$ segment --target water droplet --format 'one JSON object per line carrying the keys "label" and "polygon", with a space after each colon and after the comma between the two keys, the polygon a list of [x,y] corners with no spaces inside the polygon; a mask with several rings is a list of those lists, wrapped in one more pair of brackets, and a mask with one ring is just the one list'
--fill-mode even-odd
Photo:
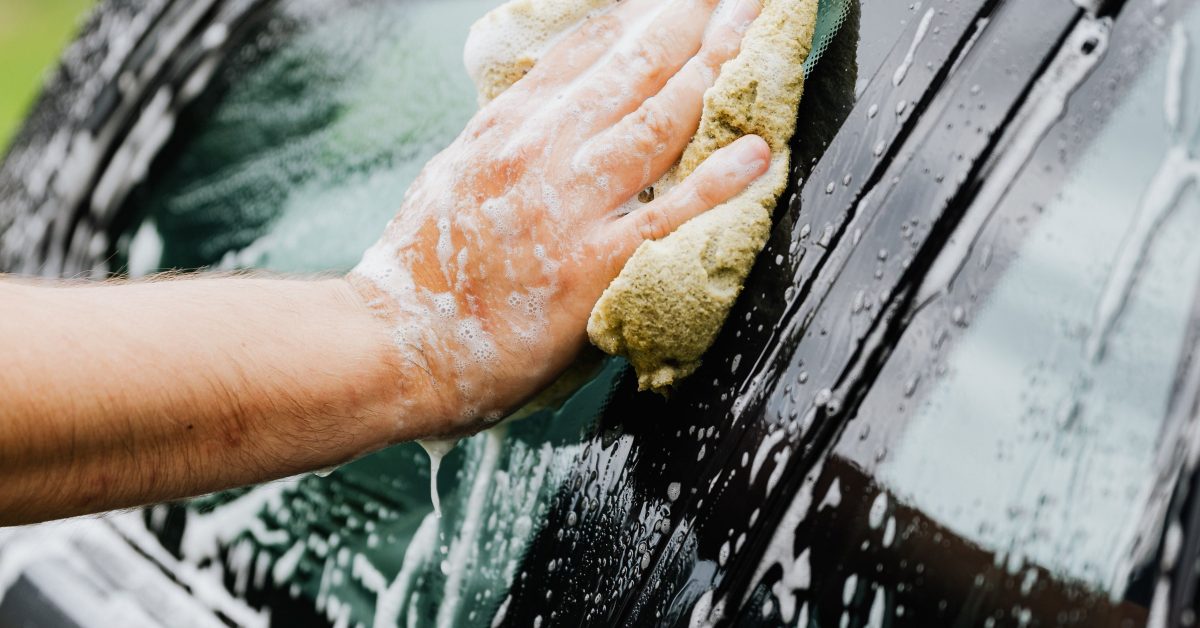
{"label": "water droplet", "polygon": [[891,546],[895,539],[896,531],[896,522],[894,516],[890,516],[886,523],[882,540],[882,544],[885,549]]}
{"label": "water droplet", "polygon": [[822,248],[828,248],[831,244],[834,233],[834,227],[832,224],[828,224],[823,231],[822,235],[818,243]]}
{"label": "water droplet", "polygon": [[858,579],[856,574],[852,574],[846,578],[843,593],[843,601],[845,605],[849,605],[852,601],[857,590],[857,583]]}
{"label": "water droplet", "polygon": [[911,398],[915,393],[918,387],[920,380],[920,375],[915,375],[910,379],[909,379],[905,385],[905,396]]}
{"label": "water droplet", "polygon": [[881,492],[873,502],[869,511],[868,522],[871,529],[878,529],[884,524],[884,518],[887,513],[888,502],[887,493]]}
{"label": "water droplet", "polygon": [[956,306],[953,310],[951,316],[953,323],[961,327],[965,326],[966,320],[966,314],[965,309],[961,306]]}

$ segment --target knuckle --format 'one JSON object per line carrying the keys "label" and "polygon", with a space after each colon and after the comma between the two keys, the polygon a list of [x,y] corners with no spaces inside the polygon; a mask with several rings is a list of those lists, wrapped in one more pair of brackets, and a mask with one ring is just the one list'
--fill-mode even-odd
{"label": "knuckle", "polygon": [[716,32],[706,45],[701,56],[705,64],[715,69],[734,57],[739,53],[741,46],[741,37],[733,29],[726,27]]}
{"label": "knuckle", "polygon": [[695,191],[695,196],[699,204],[705,208],[711,208],[715,207],[721,203],[722,198],[715,186],[707,185],[699,185]]}
{"label": "knuckle", "polygon": [[627,61],[627,69],[636,82],[657,82],[663,80],[670,67],[670,56],[667,45],[658,41],[641,44]]}
{"label": "knuckle", "polygon": [[652,102],[645,105],[638,113],[633,125],[632,140],[634,150],[641,154],[658,154],[665,150],[667,145],[674,135],[676,124],[672,116],[668,115]]}
{"label": "knuckle", "polygon": [[658,37],[641,47],[641,58],[648,64],[656,68],[661,69],[668,67],[670,62],[670,49],[672,46],[675,35],[669,32],[667,32]]}
{"label": "knuckle", "polygon": [[476,140],[481,138],[490,131],[496,128],[500,123],[500,117],[495,108],[488,108],[481,112],[474,118],[469,123],[465,134],[469,139]]}
{"label": "knuckle", "polygon": [[614,16],[610,15],[602,15],[589,20],[584,25],[581,33],[586,39],[596,41],[610,41],[616,39],[622,32],[622,24],[620,20]]}
{"label": "knuckle", "polygon": [[636,223],[638,234],[643,240],[659,240],[668,235],[673,229],[667,214],[658,207],[651,207],[638,212]]}
{"label": "knuckle", "polygon": [[490,187],[492,186],[509,187],[517,181],[524,175],[528,159],[525,147],[513,147],[494,153],[484,158],[477,169],[479,184]]}
{"label": "knuckle", "polygon": [[720,181],[714,177],[701,175],[694,182],[693,194],[697,201],[705,208],[711,208],[717,206],[725,200],[725,195]]}

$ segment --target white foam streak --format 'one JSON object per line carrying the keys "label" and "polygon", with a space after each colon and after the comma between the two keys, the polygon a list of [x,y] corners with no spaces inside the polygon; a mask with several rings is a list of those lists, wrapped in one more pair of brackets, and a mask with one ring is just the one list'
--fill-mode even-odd
{"label": "white foam streak", "polygon": [[476,558],[478,542],[482,529],[483,515],[499,463],[507,430],[507,426],[499,426],[487,432],[483,445],[483,451],[465,507],[460,530],[447,558],[448,574],[436,623],[439,628],[448,628],[456,625],[459,621],[456,614],[460,607],[463,583],[468,562]]}
{"label": "white foam streak", "polygon": [[434,507],[434,514],[438,520],[442,517],[440,497],[438,486],[438,475],[442,461],[458,444],[458,440],[426,440],[417,442],[427,452],[430,462],[430,486],[431,500]]}
{"label": "white foam streak", "polygon": [[927,10],[919,24],[913,40],[904,58],[893,74],[893,85],[897,87],[902,84],[915,61],[915,55],[928,33],[931,23],[937,11],[933,8]]}

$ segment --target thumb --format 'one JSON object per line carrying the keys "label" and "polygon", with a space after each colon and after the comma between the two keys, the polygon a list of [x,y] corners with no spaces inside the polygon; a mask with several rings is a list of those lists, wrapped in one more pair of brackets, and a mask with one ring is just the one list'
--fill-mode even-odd
{"label": "thumb", "polygon": [[770,147],[760,136],[746,136],[715,152],[679,185],[669,191],[666,195],[612,223],[610,236],[619,258],[626,261],[644,241],[662,239],[689,220],[735,197],[768,170],[771,157]]}

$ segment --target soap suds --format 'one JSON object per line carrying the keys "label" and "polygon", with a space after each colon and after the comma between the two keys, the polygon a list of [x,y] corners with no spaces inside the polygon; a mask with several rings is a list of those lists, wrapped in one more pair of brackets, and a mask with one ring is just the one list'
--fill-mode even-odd
{"label": "soap suds", "polygon": [[478,89],[481,104],[492,100],[525,75],[544,54],[556,43],[588,17],[602,12],[616,4],[618,0],[513,0],[486,15],[473,25],[464,53],[464,60],[468,73]]}

